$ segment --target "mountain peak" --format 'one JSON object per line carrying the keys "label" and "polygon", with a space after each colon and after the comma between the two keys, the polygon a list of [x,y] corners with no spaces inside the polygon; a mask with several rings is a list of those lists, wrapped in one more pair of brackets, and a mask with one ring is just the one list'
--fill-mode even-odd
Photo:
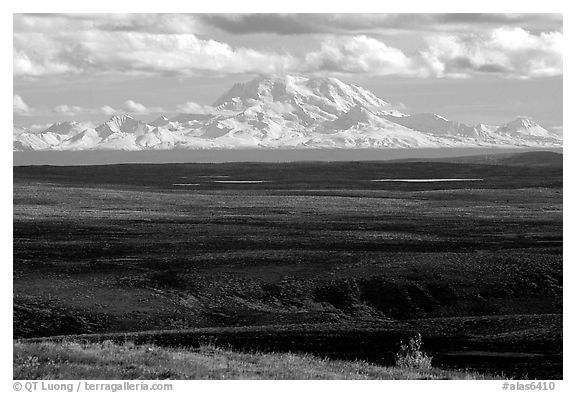
{"label": "mountain peak", "polygon": [[14,150],[83,150],[87,149],[134,150],[163,149],[304,148],[409,148],[432,147],[522,146],[555,147],[563,145],[561,136],[553,134],[526,117],[520,117],[502,126],[471,125],[449,120],[435,113],[424,113],[409,115],[400,112],[368,90],[330,76],[310,77],[298,75],[275,76],[261,75],[243,83],[236,83],[216,101],[214,110],[204,114],[181,114],[169,120],[164,114],[148,124],[124,113],[116,115],[94,129],[91,124],[71,122],[56,123],[44,132],[14,129]]}
{"label": "mountain peak", "polygon": [[81,131],[81,126],[78,122],[74,121],[69,122],[66,121],[62,122],[56,122],[42,132],[47,133],[53,133],[55,134],[66,135],[74,131],[78,132]]}
{"label": "mountain peak", "polygon": [[253,106],[257,103],[268,104],[278,102],[291,105],[298,111],[306,112],[313,110],[318,113],[309,114],[315,119],[334,120],[334,118],[348,111],[358,104],[374,112],[390,110],[391,106],[386,102],[380,99],[369,91],[355,85],[346,83],[332,77],[307,77],[296,75],[284,75],[280,76],[259,76],[247,82],[234,84],[231,89],[214,102],[213,106],[219,109],[227,109],[241,111]]}
{"label": "mountain peak", "polygon": [[117,114],[119,115],[115,115],[111,116],[108,122],[123,122],[129,120],[133,120],[135,119],[131,116],[127,114]]}
{"label": "mountain peak", "polygon": [[125,114],[121,114],[119,115],[114,115],[106,122],[97,127],[96,126],[96,131],[104,138],[117,133],[131,133],[144,132],[147,126],[143,121],[135,120],[132,116]]}
{"label": "mountain peak", "polygon": [[417,119],[435,121],[440,121],[444,122],[449,121],[444,117],[435,113],[428,112],[426,113],[417,113],[409,116],[413,119]]}
{"label": "mountain peak", "polygon": [[166,125],[170,122],[168,118],[166,116],[162,115],[160,116],[150,123],[149,124],[156,127],[160,127]]}
{"label": "mountain peak", "polygon": [[518,117],[510,122],[498,128],[498,131],[507,135],[534,138],[557,139],[557,135],[555,135],[547,130],[531,119],[524,117]]}
{"label": "mountain peak", "polygon": [[527,117],[517,117],[517,118],[506,124],[505,126],[509,128],[521,128],[540,127],[540,125],[531,119]]}

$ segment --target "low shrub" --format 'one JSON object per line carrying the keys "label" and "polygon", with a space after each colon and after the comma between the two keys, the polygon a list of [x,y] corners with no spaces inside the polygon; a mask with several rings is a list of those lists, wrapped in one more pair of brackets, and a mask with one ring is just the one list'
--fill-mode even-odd
{"label": "low shrub", "polygon": [[431,361],[432,363],[432,357],[428,356],[422,349],[423,343],[421,334],[418,335],[410,339],[408,343],[401,343],[399,352],[396,355],[396,366],[403,368],[408,368],[424,370],[428,370],[432,368]]}

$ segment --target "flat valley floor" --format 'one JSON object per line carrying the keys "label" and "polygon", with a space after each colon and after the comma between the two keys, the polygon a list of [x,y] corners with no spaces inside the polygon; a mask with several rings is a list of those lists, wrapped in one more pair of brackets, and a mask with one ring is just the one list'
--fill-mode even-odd
{"label": "flat valley floor", "polygon": [[[359,359],[385,365],[392,364],[400,343],[420,332],[434,365],[452,369],[467,369],[519,378],[562,379],[562,155],[542,152],[487,158],[469,157],[449,162],[324,162],[193,164],[135,164],[88,166],[40,166],[14,167],[14,278],[14,339],[85,334],[96,340],[121,332],[136,342],[185,347],[199,338],[241,350],[304,352],[337,359]],[[461,179],[457,181],[429,181],[435,179]]]}

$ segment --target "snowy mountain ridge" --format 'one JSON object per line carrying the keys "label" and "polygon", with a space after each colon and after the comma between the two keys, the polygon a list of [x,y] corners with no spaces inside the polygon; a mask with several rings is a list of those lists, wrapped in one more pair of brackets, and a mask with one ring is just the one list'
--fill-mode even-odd
{"label": "snowy mountain ridge", "polygon": [[498,127],[481,124],[472,126],[450,120],[433,113],[406,114],[399,111],[392,105],[359,86],[345,83],[335,78],[310,78],[289,75],[280,77],[258,77],[246,83],[238,83],[216,100],[210,113],[182,113],[170,118],[162,115],[148,124],[127,114],[112,116],[109,120],[94,128],[85,128],[80,122],[58,122],[39,133],[20,127],[13,128],[14,151],[61,150],[131,150],[210,149],[264,148],[274,149],[339,148],[351,149],[370,148],[477,147],[562,147],[562,137],[547,130],[528,118],[518,118]]}

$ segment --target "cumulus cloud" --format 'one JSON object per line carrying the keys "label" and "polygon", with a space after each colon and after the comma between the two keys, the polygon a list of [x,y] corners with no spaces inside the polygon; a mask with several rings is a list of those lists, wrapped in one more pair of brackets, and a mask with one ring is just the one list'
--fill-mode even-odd
{"label": "cumulus cloud", "polygon": [[101,106],[96,112],[101,113],[111,116],[117,114],[125,113],[136,114],[143,114],[158,113],[166,111],[163,108],[154,106],[152,107],[148,107],[144,105],[133,100],[129,99],[130,100],[126,100],[120,108],[114,108],[108,105]]}
{"label": "cumulus cloud", "polygon": [[217,110],[212,106],[202,105],[192,102],[181,104],[174,108],[165,109],[158,106],[147,106],[131,99],[126,100],[122,105],[116,108],[109,105],[104,105],[98,108],[93,108],[73,105],[63,104],[58,105],[52,108],[32,108],[27,105],[19,95],[14,95],[14,113],[22,115],[58,115],[71,117],[81,115],[99,115],[104,114],[110,116],[124,113],[146,115],[144,114],[165,113],[175,112],[188,113],[197,113],[208,114],[213,113]]}
{"label": "cumulus cloud", "polygon": [[501,28],[493,31],[488,35],[444,35],[431,38],[428,43],[428,49],[421,54],[426,63],[436,77],[464,77],[478,73],[498,74],[515,77],[525,78],[562,75],[563,71],[563,37],[561,33],[557,32],[534,34],[520,28],[509,29]]}
{"label": "cumulus cloud", "polygon": [[[547,16],[492,14],[358,14],[300,15],[294,14],[218,15],[142,14],[118,14],[24,15],[16,14],[15,18],[13,61],[14,77],[35,78],[59,75],[175,75],[179,76],[202,75],[311,73],[328,73],[413,76],[418,77],[467,77],[478,73],[525,78],[562,75],[562,15],[551,14]],[[323,33],[312,38],[318,42],[318,48],[294,53],[235,46],[198,35],[206,26],[240,33],[277,32]],[[406,52],[372,36],[354,33],[386,25],[394,30],[403,25],[410,26],[413,35],[419,22],[425,25],[475,26],[469,29],[440,29],[435,33],[427,33],[425,47],[417,52]],[[538,21],[554,29],[545,32],[511,26],[515,23],[524,26],[540,26]],[[143,113],[144,109],[131,104],[134,113]],[[490,30],[495,25],[508,26]],[[347,32],[337,36],[334,32]]]}
{"label": "cumulus cloud", "polygon": [[270,52],[263,52],[248,48],[236,48],[218,41],[201,39],[192,34],[156,34],[144,32],[108,31],[89,31],[76,32],[59,32],[49,36],[36,33],[14,33],[14,76],[35,76],[89,72],[135,74],[161,74],[194,75],[206,72],[232,74],[257,72],[276,73],[292,67],[297,62],[289,55]]}
{"label": "cumulus cloud", "polygon": [[350,37],[329,39],[323,43],[319,51],[307,54],[305,60],[306,65],[310,71],[324,71],[344,73],[383,75],[421,75],[426,71],[419,67],[417,62],[407,56],[399,49],[391,47],[380,41],[364,35]]}
{"label": "cumulus cloud", "polygon": [[164,112],[164,109],[160,107],[147,107],[144,105],[140,103],[138,103],[132,100],[126,100],[123,107],[127,112],[137,114],[144,114]]}
{"label": "cumulus cloud", "polygon": [[[28,48],[21,50],[16,45],[13,54],[13,76],[31,76],[35,77],[40,76],[78,73],[82,70],[65,60],[66,54],[66,48],[59,52],[55,47],[57,44],[48,39],[40,39],[48,44],[44,47],[36,48],[38,42],[27,44]],[[36,40],[36,33],[24,39]],[[23,37],[18,37],[19,41]],[[15,35],[15,43],[17,37]]]}
{"label": "cumulus cloud", "polygon": [[[99,108],[92,108],[66,104],[62,104],[53,108],[51,112],[61,115],[69,116],[86,115],[97,115],[101,114],[112,115],[123,112],[136,113],[148,113],[148,111],[138,112],[134,110],[130,110],[125,107],[124,109],[118,110],[106,105]],[[140,105],[132,101],[130,101],[135,104]]]}
{"label": "cumulus cloud", "polygon": [[428,39],[428,48],[410,57],[398,49],[387,45],[381,41],[364,35],[329,39],[323,42],[319,51],[307,53],[304,64],[307,72],[330,72],[354,74],[389,75],[424,77],[429,76],[454,78],[470,76],[476,74],[496,74],[507,77],[530,78],[563,75],[563,35],[557,32],[534,34],[519,28],[510,29],[502,28],[494,30],[488,34],[471,34],[463,35],[441,34]]}
{"label": "cumulus cloud", "polygon": [[78,106],[62,104],[55,107],[54,108],[54,112],[61,115],[71,116],[94,111]]}
{"label": "cumulus cloud", "polygon": [[148,113],[148,108],[147,108],[143,105],[139,103],[137,103],[131,100],[127,100],[124,105],[127,110],[132,113]]}
{"label": "cumulus cloud", "polygon": [[216,110],[213,106],[203,105],[190,101],[183,104],[181,104],[176,107],[176,111],[180,113],[204,114],[210,114],[215,112]]}
{"label": "cumulus cloud", "polygon": [[109,115],[111,116],[118,112],[117,111],[117,110],[107,105],[105,105],[100,108],[100,110],[101,112],[107,115]]}
{"label": "cumulus cloud", "polygon": [[13,110],[15,114],[34,116],[49,116],[54,114],[68,116],[73,116],[81,114],[88,114],[99,113],[99,111],[92,109],[79,106],[63,104],[50,108],[44,106],[36,107],[32,107],[26,104],[20,95],[15,94],[13,97]]}
{"label": "cumulus cloud", "polygon": [[13,112],[15,113],[22,114],[30,112],[30,108],[24,101],[20,95],[13,95]]}

